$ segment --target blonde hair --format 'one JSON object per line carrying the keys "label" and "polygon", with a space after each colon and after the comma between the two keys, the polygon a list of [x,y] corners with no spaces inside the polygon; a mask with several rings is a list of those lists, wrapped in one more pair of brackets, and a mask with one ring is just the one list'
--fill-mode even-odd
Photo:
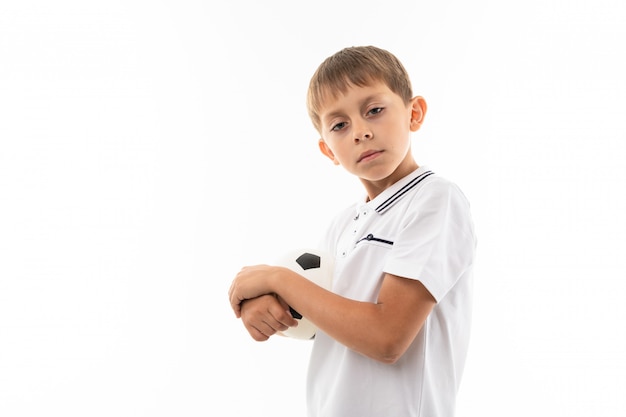
{"label": "blonde hair", "polygon": [[412,89],[410,80],[406,70],[402,64],[394,55],[387,51],[373,46],[361,46],[344,48],[322,62],[315,72],[310,81],[307,96],[307,107],[310,118],[314,126],[319,132],[321,128],[320,111],[323,104],[328,98],[336,99],[340,93],[345,93],[350,85],[365,86],[378,81],[385,83],[390,90],[397,94],[408,104],[412,98]]}

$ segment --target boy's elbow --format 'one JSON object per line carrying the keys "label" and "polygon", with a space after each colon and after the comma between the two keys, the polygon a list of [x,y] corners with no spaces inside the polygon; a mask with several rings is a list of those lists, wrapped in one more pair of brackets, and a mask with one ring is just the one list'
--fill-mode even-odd
{"label": "boy's elbow", "polygon": [[402,357],[408,347],[403,343],[398,340],[389,339],[381,344],[380,348],[374,359],[386,364],[394,364]]}
{"label": "boy's elbow", "polygon": [[393,355],[386,355],[378,359],[382,363],[391,365],[396,363],[402,355],[395,354]]}

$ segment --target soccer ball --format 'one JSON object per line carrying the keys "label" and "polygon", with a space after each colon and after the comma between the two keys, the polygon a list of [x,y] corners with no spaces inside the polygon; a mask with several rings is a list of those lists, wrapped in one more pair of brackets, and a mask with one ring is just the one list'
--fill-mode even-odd
{"label": "soccer ball", "polygon": [[[331,255],[317,249],[301,249],[288,252],[278,259],[275,264],[288,268],[318,285],[328,290],[331,289],[333,275],[334,259]],[[299,323],[297,327],[291,327],[280,333],[285,336],[297,339],[309,340],[314,338],[317,328],[307,319],[290,307],[290,311],[292,315]]]}

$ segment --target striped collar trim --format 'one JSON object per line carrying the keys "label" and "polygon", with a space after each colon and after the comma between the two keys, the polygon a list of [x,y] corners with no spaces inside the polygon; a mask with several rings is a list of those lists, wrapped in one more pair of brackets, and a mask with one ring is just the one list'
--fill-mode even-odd
{"label": "striped collar trim", "polygon": [[429,176],[434,174],[434,172],[427,170],[413,179],[401,188],[375,208],[375,211],[380,214],[385,212],[404,196],[417,186],[419,183]]}

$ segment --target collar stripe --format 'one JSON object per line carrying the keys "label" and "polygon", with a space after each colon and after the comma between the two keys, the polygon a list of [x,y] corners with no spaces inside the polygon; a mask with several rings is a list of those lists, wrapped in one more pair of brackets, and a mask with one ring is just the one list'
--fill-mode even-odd
{"label": "collar stripe", "polygon": [[384,212],[387,210],[396,202],[407,193],[416,186],[423,180],[434,173],[431,171],[427,171],[412,180],[378,206],[375,210],[379,214]]}

